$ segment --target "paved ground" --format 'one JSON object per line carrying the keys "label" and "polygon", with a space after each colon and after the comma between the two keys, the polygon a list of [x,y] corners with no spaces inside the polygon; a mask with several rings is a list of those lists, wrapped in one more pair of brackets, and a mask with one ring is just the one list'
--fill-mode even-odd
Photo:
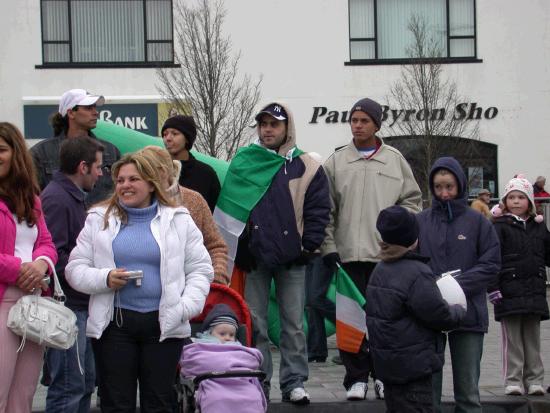
{"label": "paved ground", "polygon": [[[345,400],[345,392],[341,384],[344,371],[343,367],[330,362],[331,357],[337,354],[334,337],[330,337],[329,342],[329,360],[325,363],[310,363],[310,378],[306,385],[313,402],[332,402]],[[500,324],[493,321],[491,314],[489,332],[485,337],[480,383],[481,396],[486,399],[504,395],[501,362],[501,339]],[[541,335],[541,347],[543,351],[543,362],[546,367],[545,384],[550,386],[550,321],[542,322]],[[280,392],[278,386],[278,370],[279,356],[278,351],[274,349],[275,374],[272,382],[271,399],[275,402],[280,400]],[[453,395],[450,363],[447,363],[444,369],[443,395],[449,397]],[[40,411],[44,410],[46,389],[39,385],[33,404],[33,410]],[[374,399],[373,386],[369,386],[368,399]],[[546,395],[545,399],[550,402],[550,396]],[[451,360],[447,352],[446,360]]]}

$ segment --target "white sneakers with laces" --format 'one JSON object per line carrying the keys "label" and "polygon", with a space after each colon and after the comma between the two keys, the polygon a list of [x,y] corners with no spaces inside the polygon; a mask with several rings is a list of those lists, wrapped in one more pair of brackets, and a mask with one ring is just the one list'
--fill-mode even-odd
{"label": "white sneakers with laces", "polygon": [[536,395],[543,396],[545,393],[545,391],[542,385],[534,384],[528,386],[528,395]]}
{"label": "white sneakers with laces", "polygon": [[346,394],[347,398],[347,400],[364,400],[366,397],[367,392],[368,388],[368,384],[364,382],[356,382],[348,389]]}
{"label": "white sneakers with laces", "polygon": [[302,387],[299,387],[292,389],[288,397],[283,398],[284,401],[288,401],[295,404],[306,404],[310,403],[310,397],[306,390]]}
{"label": "white sneakers with laces", "polygon": [[509,385],[505,387],[505,395],[522,395],[523,393],[521,387],[516,385]]}
{"label": "white sneakers with laces", "polygon": [[376,378],[374,385],[374,389],[376,398],[379,399],[383,400],[384,398],[384,386],[383,382],[377,379]]}

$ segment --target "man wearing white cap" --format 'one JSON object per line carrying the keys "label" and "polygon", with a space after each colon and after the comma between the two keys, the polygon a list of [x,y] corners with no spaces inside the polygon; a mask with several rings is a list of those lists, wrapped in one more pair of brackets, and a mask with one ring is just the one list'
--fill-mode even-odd
{"label": "man wearing white cap", "polygon": [[[97,107],[105,103],[105,97],[91,94],[83,89],[71,89],[63,94],[60,100],[58,112],[52,116],[51,121],[54,132],[54,137],[43,140],[31,148],[31,152],[37,172],[40,188],[44,189],[52,178],[54,172],[59,169],[59,149],[63,139],[87,136],[97,139],[90,130],[96,127],[98,116]],[[115,146],[108,142],[98,139],[105,148],[103,155],[103,174],[92,191],[87,196],[85,203],[89,206],[107,198],[113,190],[113,186],[110,171],[111,165],[120,158],[120,152]]]}

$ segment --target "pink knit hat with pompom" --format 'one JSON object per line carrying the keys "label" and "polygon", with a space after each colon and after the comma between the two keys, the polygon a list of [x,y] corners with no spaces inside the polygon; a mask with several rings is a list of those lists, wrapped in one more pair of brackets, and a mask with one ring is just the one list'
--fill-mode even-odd
{"label": "pink knit hat with pompom", "polygon": [[492,208],[491,213],[496,217],[501,216],[503,212],[505,205],[505,201],[508,194],[513,191],[518,191],[524,193],[527,197],[530,203],[529,208],[529,215],[535,217],[535,221],[539,223],[543,221],[543,217],[541,215],[537,215],[534,199],[533,187],[531,183],[527,180],[523,174],[519,174],[509,181],[504,190],[504,194],[501,198],[499,204]]}

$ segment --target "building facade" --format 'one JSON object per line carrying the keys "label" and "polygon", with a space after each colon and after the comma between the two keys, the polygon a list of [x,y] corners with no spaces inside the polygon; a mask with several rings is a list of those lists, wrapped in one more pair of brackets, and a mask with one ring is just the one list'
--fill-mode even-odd
{"label": "building facade", "polygon": [[[421,121],[427,116],[451,116],[478,126],[478,142],[463,142],[464,135],[448,137],[448,154],[460,157],[468,175],[472,194],[483,187],[497,193],[515,173],[524,173],[532,180],[539,175],[550,175],[548,134],[550,130],[550,10],[550,1],[530,0],[520,3],[510,0],[242,0],[226,2],[227,13],[224,30],[231,38],[234,49],[242,51],[240,70],[254,77],[262,76],[262,101],[283,100],[293,110],[296,118],[298,144],[305,150],[318,152],[326,158],[334,149],[347,143],[351,136],[346,114],[356,100],[367,95],[383,104],[386,118],[380,135],[399,148],[413,161],[417,150],[414,137],[403,136],[399,123]],[[55,110],[60,95],[69,88],[83,88],[106,97],[107,105],[101,108],[100,117],[156,136],[168,109],[158,94],[155,66],[178,67],[174,57],[173,9],[179,0],[23,0],[3,3],[0,18],[3,41],[0,46],[3,58],[0,68],[0,118],[13,122],[23,129],[31,142],[51,135],[47,118]],[[426,113],[390,100],[390,89],[400,77],[403,67],[411,62],[406,51],[412,39],[407,28],[411,16],[419,16],[426,21],[431,37],[440,44],[443,76],[455,82],[461,99],[451,111]],[[466,155],[465,149],[473,145],[477,148],[475,156]]]}

